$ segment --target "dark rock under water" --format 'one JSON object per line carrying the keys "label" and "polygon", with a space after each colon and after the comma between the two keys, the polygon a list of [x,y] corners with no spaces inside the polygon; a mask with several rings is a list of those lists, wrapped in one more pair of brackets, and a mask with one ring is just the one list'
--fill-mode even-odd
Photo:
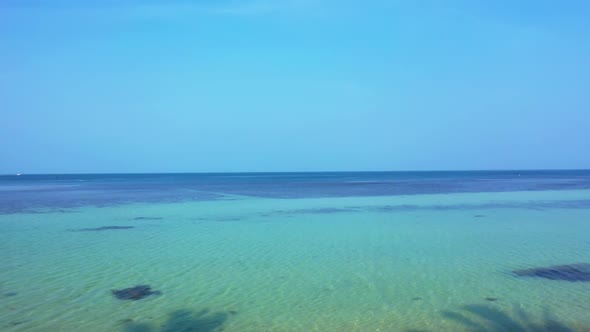
{"label": "dark rock under water", "polygon": [[151,295],[159,295],[162,293],[159,291],[152,291],[150,285],[139,285],[137,286],[123,289],[119,290],[111,290],[112,294],[118,299],[123,300],[138,300],[142,299]]}
{"label": "dark rock under water", "polygon": [[586,282],[590,282],[590,264],[586,263],[580,263],[576,264],[562,265],[536,268],[517,270],[513,271],[514,274],[518,276],[533,277],[538,277],[553,280],[561,280],[575,282],[579,281]]}
{"label": "dark rock under water", "polygon": [[92,228],[87,228],[72,230],[70,231],[84,232],[93,231],[97,231],[116,230],[131,229],[135,227],[133,226],[102,226],[104,227]]}
{"label": "dark rock under water", "polygon": [[134,220],[143,221],[148,221],[161,220],[164,218],[160,217],[136,217],[132,219]]}

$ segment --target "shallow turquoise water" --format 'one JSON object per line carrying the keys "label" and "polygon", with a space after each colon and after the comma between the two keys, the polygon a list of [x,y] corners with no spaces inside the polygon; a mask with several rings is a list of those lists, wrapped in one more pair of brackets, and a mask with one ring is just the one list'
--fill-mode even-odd
{"label": "shallow turquoise water", "polygon": [[[555,191],[292,199],[233,197],[211,201],[167,203],[139,203],[101,207],[82,207],[38,213],[0,214],[0,329],[8,331],[419,331],[516,331],[555,330],[558,326],[580,331],[590,331],[590,283],[516,277],[510,271],[521,268],[590,262],[590,208],[564,203],[590,199],[590,190]],[[111,296],[111,289],[120,289],[146,283],[163,293],[135,301],[122,301]],[[131,229],[82,232],[72,230],[106,226],[135,226]],[[156,220],[133,220],[138,217],[163,218]]]}

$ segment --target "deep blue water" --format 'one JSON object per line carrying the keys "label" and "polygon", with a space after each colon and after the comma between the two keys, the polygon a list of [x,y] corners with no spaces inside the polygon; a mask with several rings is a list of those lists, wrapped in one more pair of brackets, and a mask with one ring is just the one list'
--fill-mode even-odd
{"label": "deep blue water", "polygon": [[225,198],[229,195],[278,198],[373,196],[475,192],[532,191],[590,189],[590,170],[544,171],[514,171],[393,172],[328,172],[306,173],[223,173],[193,174],[85,174],[0,176],[0,213],[13,213],[43,209],[69,208],[87,205],[101,206],[134,202],[169,202],[191,200],[208,200]]}

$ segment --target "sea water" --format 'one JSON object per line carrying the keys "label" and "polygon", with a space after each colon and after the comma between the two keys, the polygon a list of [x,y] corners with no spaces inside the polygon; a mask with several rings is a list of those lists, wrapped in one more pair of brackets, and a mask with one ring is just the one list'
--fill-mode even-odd
{"label": "sea water", "polygon": [[[517,276],[513,270],[590,262],[590,171],[505,172],[211,174],[6,176],[0,178],[0,331],[440,331],[590,331],[590,283]],[[159,293],[137,300],[118,300],[110,291],[146,284]]]}

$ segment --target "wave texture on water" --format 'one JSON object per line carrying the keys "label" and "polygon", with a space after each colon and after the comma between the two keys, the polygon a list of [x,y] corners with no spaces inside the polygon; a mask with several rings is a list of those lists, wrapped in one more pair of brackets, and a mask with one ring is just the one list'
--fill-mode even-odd
{"label": "wave texture on water", "polygon": [[590,189],[590,170],[571,171],[488,171],[422,172],[328,172],[306,173],[220,173],[186,174],[85,174],[0,176],[0,214],[49,209],[69,208],[88,205],[103,206],[140,202],[149,203],[233,199],[244,197],[276,198],[345,197],[379,196],[489,192],[568,190]]}

